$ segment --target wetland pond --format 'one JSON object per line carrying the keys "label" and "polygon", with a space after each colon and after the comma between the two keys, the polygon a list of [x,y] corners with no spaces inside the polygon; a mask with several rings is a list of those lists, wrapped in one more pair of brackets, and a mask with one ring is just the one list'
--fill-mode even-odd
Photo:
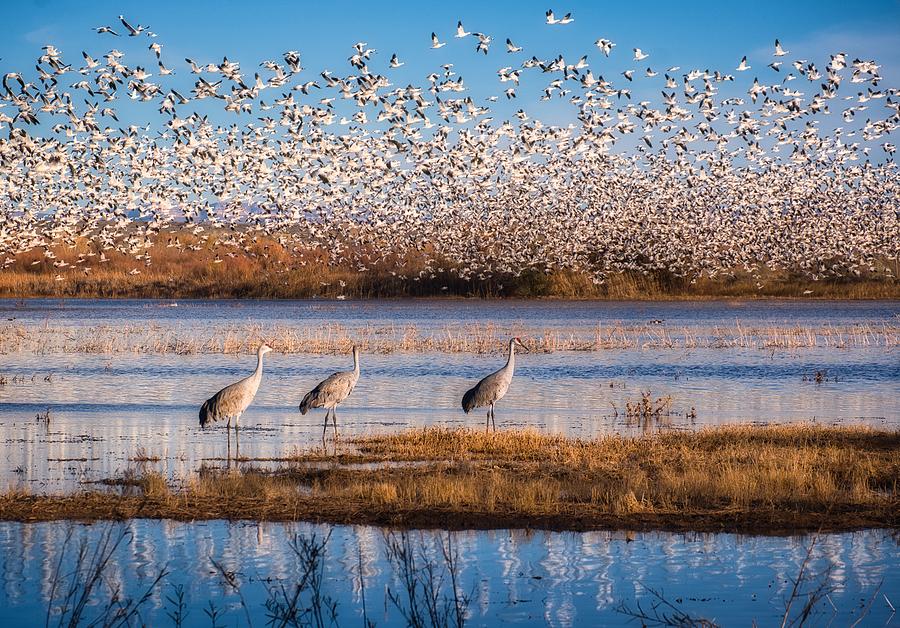
{"label": "wetland pond", "polygon": [[[813,537],[745,537],[728,534],[695,534],[588,532],[583,533],[507,530],[452,532],[452,549],[458,560],[455,575],[468,626],[495,626],[502,622],[532,626],[641,625],[623,611],[650,610],[656,601],[651,588],[684,614],[726,625],[780,625],[796,577],[808,556],[809,578],[791,616],[796,617],[809,593],[824,584],[828,595],[810,616],[814,625],[850,625],[862,615],[866,625],[884,625],[894,620],[888,601],[896,604],[900,587],[900,547],[895,536],[880,530],[819,536],[809,552]],[[96,545],[104,534],[126,528],[127,536],[114,552],[106,578],[84,615],[88,620],[102,614],[105,587],[118,588],[123,598],[139,598],[164,566],[169,571],[140,612],[146,625],[170,624],[180,590],[186,626],[211,626],[209,610],[214,607],[220,626],[247,625],[247,612],[255,625],[266,625],[267,603],[283,584],[289,592],[308,567],[293,551],[296,537],[326,540],[321,568],[321,597],[334,600],[338,626],[362,626],[364,616],[381,626],[407,626],[401,610],[410,611],[403,579],[404,569],[388,556],[385,545],[398,539],[372,527],[211,521],[190,523],[139,520],[120,524],[0,523],[0,608],[6,625],[31,625],[44,618],[51,597],[59,607],[67,582],[54,586],[54,567],[59,563],[62,574],[72,573],[81,538]],[[455,607],[441,550],[448,532],[410,531],[407,537],[422,575],[425,565],[435,565],[440,604]]]}
{"label": "wetland pond", "polygon": [[[648,430],[627,420],[622,409],[646,392],[671,399],[665,420],[649,429],[697,429],[706,425],[808,421],[896,428],[900,423],[899,305],[895,302],[710,301],[706,302],[406,301],[280,301],[0,300],[0,436],[4,443],[0,474],[3,489],[53,494],[95,488],[98,481],[123,475],[140,457],[172,479],[189,477],[202,467],[225,465],[225,429],[200,430],[197,409],[213,392],[253,371],[256,356],[226,348],[248,333],[262,339],[276,336],[258,395],[241,420],[241,456],[274,459],[321,442],[323,410],[300,416],[297,406],[304,393],[329,373],[350,368],[349,342],[362,338],[378,349],[362,352],[360,383],[337,414],[342,436],[382,433],[429,425],[481,427],[484,413],[464,414],[458,405],[463,392],[480,377],[504,364],[504,339],[516,334],[542,348],[517,357],[515,379],[496,411],[498,428],[523,427],[581,437]],[[800,537],[765,537],[707,534],[495,530],[452,532],[460,589],[470,599],[464,612],[471,626],[513,621],[529,625],[611,625],[629,622],[623,607],[652,609],[654,589],[681,611],[728,625],[777,624],[811,543],[809,573],[828,585],[829,597],[816,607],[818,623],[850,624],[863,613],[874,626],[893,620],[890,605],[900,603],[900,547],[894,532],[874,530]],[[128,538],[114,551],[110,580],[135,597],[164,566],[170,571],[141,612],[152,626],[171,620],[173,591],[181,590],[189,612],[184,625],[211,625],[210,601],[220,614],[219,625],[244,624],[248,606],[256,624],[264,624],[272,585],[299,577],[292,539],[328,536],[321,580],[342,625],[362,624],[362,601],[377,625],[407,625],[402,610],[390,597],[402,591],[402,572],[389,556],[389,532],[371,527],[212,521],[191,523],[139,520],[122,524],[0,523],[0,613],[8,626],[31,623],[51,605],[54,567],[69,565],[81,538],[96,544],[111,528],[125,526]],[[408,536],[419,559],[440,561],[447,531],[411,531]],[[305,350],[297,339],[311,338],[340,350]],[[295,349],[279,352],[277,339],[291,336]],[[242,586],[235,590],[212,561],[224,568]]]}

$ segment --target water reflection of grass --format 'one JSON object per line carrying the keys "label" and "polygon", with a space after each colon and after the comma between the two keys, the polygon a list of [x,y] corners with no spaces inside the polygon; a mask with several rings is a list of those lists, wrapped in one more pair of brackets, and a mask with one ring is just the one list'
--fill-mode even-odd
{"label": "water reflection of grass", "polygon": [[[291,572],[255,573],[225,550],[224,555],[196,556],[211,578],[220,582],[231,600],[191,597],[191,588],[172,581],[178,574],[168,563],[156,562],[144,575],[124,574],[120,560],[138,550],[129,547],[137,542],[130,525],[109,523],[75,535],[77,526],[71,524],[54,560],[45,559],[49,586],[44,592],[46,626],[142,626],[163,623],[174,626],[192,625],[205,615],[209,626],[246,625],[325,627],[360,623],[366,628],[375,627],[374,614],[388,625],[405,625],[415,628],[460,628],[473,621],[485,621],[484,609],[503,600],[493,590],[482,589],[475,604],[481,560],[469,558],[469,568],[464,570],[454,532],[380,531],[386,579],[383,596],[383,612],[378,613],[367,590],[362,545],[357,545],[355,565],[346,560],[346,548],[332,549],[332,530],[292,535],[286,544],[292,567]],[[760,611],[769,615],[770,625],[802,626],[844,619],[851,625],[862,625],[879,595],[890,609],[894,609],[881,584],[868,583],[856,607],[838,608],[830,597],[842,579],[833,577],[833,563],[816,570],[812,556],[820,535],[812,535],[803,559],[794,575],[785,576],[789,587],[781,601],[783,606]],[[634,599],[622,599],[614,611],[644,626],[714,627],[720,624],[695,613],[691,607],[710,598],[675,597],[636,581]],[[328,564],[339,561],[339,576],[329,576]],[[346,596],[341,596],[351,585],[356,592],[348,608]],[[579,615],[579,624],[600,619]],[[147,559],[141,543],[140,557]],[[371,561],[371,545],[365,551]]]}
{"label": "water reflection of grass", "polygon": [[736,426],[709,428],[690,433],[669,431],[634,438],[614,435],[585,440],[528,431],[487,432],[433,428],[351,439],[333,451],[297,451],[269,469],[238,461],[232,469],[206,469],[175,484],[150,469],[111,480],[124,488],[115,494],[99,491],[57,496],[35,496],[14,492],[0,496],[0,518],[17,520],[150,518],[300,520],[457,528],[528,527],[559,529],[625,528],[772,533],[813,529],[843,530],[867,527],[896,527],[900,521],[900,432],[858,427],[832,427],[806,424],[777,426]]}
{"label": "water reflection of grass", "polygon": [[[160,566],[153,577],[130,583],[122,580],[117,560],[122,549],[133,542],[132,532],[127,525],[109,525],[100,530],[98,538],[92,542],[83,537],[77,542],[73,539],[74,527],[68,530],[56,563],[45,567],[51,572],[45,622],[46,626],[145,626],[154,606],[161,605],[170,626],[183,626],[192,611],[201,606],[198,600],[187,600],[184,584],[172,585],[167,582],[172,573],[167,565]],[[416,540],[410,532],[385,532],[384,543],[387,562],[397,583],[385,587],[384,618],[389,618],[388,601],[407,625],[416,628],[462,628],[469,618],[470,595],[461,590],[459,557],[450,532],[434,539],[439,551],[420,534]],[[242,625],[253,626],[255,620],[268,626],[325,628],[338,625],[338,601],[328,590],[325,567],[328,560],[329,534],[296,534],[287,545],[293,554],[296,576],[290,579],[280,575],[258,577],[266,593],[262,604],[249,603],[244,593],[248,581],[244,573],[231,570],[213,556],[206,557],[218,578],[239,601]],[[349,575],[359,581],[362,626],[372,628],[377,624],[369,619],[362,565],[362,554],[360,549],[357,573]],[[227,608],[208,599],[202,609],[212,627],[225,625]],[[136,596],[126,589],[129,583],[139,588]]]}

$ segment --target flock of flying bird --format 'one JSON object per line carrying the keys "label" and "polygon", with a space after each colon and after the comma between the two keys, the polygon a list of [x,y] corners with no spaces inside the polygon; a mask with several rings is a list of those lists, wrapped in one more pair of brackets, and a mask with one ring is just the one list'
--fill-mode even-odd
{"label": "flock of flying bird", "polygon": [[[202,429],[219,420],[226,420],[226,432],[230,434],[232,419],[236,435],[240,417],[253,401],[261,383],[263,367],[263,356],[273,350],[264,342],[257,350],[257,367],[251,375],[220,390],[202,405],[199,414],[199,422]],[[338,435],[337,426],[336,407],[350,396],[360,377],[359,355],[358,346],[352,347],[353,369],[334,373],[321,382],[303,398],[299,405],[300,412],[304,415],[311,409],[324,407],[326,411],[323,429],[323,443],[326,439],[329,415],[331,417],[334,437]],[[503,367],[485,377],[463,395],[461,406],[466,414],[478,407],[488,407],[486,418],[486,430],[492,426],[496,430],[494,411],[495,403],[504,397],[510,385],[515,370],[515,349],[517,345],[527,351],[520,338],[514,337],[509,340],[507,362]]]}
{"label": "flock of flying bird", "polygon": [[[33,72],[5,72],[0,89],[0,267],[11,267],[21,254],[39,249],[59,273],[90,273],[114,249],[134,258],[133,274],[153,264],[149,246],[167,234],[169,247],[187,248],[174,234],[185,229],[227,251],[246,248],[260,234],[277,239],[303,267],[313,254],[364,272],[377,264],[392,264],[414,250],[427,260],[415,280],[446,273],[470,280],[562,268],[588,273],[600,284],[612,273],[663,271],[695,279],[785,269],[816,279],[875,273],[893,276],[900,243],[894,137],[900,117],[897,89],[883,87],[878,63],[836,52],[825,63],[793,58],[777,39],[770,60],[746,57],[729,70],[653,66],[653,52],[634,47],[629,58],[610,39],[596,39],[597,59],[539,58],[508,37],[498,53],[491,35],[457,26],[455,37],[431,36],[433,50],[473,41],[479,59],[503,57],[495,93],[477,96],[440,52],[433,71],[419,85],[395,83],[404,62],[394,53],[387,62],[364,41],[352,45],[348,71],[307,71],[297,50],[248,71],[235,60],[171,60],[154,32],[121,16],[118,23],[95,28],[105,53],[82,52],[77,61],[52,45],[45,45]],[[494,118],[495,103],[521,98],[534,86],[533,95],[571,105],[571,124],[546,124],[522,108],[505,119]],[[73,264],[57,258],[53,249],[82,240],[93,246]],[[546,24],[562,30],[576,18],[547,11]],[[617,56],[633,66],[613,76],[610,69]]]}

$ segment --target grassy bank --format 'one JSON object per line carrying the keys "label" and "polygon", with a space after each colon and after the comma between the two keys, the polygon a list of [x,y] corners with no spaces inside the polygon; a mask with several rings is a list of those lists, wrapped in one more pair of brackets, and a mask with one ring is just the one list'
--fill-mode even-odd
{"label": "grassy bank", "polygon": [[[460,279],[447,261],[429,265],[423,252],[413,250],[403,256],[383,259],[360,252],[366,263],[355,266],[329,265],[327,251],[283,246],[276,237],[254,236],[251,243],[240,248],[226,243],[235,237],[230,232],[212,229],[198,235],[187,229],[159,234],[154,241],[141,243],[132,254],[100,249],[85,239],[20,254],[0,272],[0,297],[261,298],[370,298],[448,296],[586,299],[678,299],[774,297],[801,298],[883,299],[900,298],[900,283],[881,272],[843,278],[814,281],[798,273],[783,271],[762,271],[755,276],[739,271],[730,277],[686,279],[667,272],[632,272],[609,275],[602,284],[595,284],[589,274],[563,269],[546,272],[526,270],[517,276]],[[885,260],[879,267],[894,269],[895,263]]]}
{"label": "grassy bank", "polygon": [[467,430],[428,429],[352,439],[331,452],[310,449],[279,460],[235,459],[233,470],[203,468],[197,475],[173,483],[148,468],[110,481],[113,491],[90,491],[71,495],[34,496],[14,491],[0,497],[0,519],[28,521],[67,519],[120,519],[125,518],[298,520],[407,527],[476,528],[520,527],[575,530],[602,529],[725,531],[756,533],[782,533],[823,529],[827,531],[900,526],[900,432],[857,427],[792,426],[736,426],[705,429],[695,433],[667,432],[636,438],[613,435],[584,440],[517,430],[493,434]]}

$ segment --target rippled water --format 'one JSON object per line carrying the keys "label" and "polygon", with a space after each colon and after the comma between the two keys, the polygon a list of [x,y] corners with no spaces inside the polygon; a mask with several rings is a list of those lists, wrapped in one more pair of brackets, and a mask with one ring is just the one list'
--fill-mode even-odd
{"label": "rippled water", "polygon": [[[648,589],[659,591],[680,611],[727,625],[779,625],[795,579],[812,543],[811,537],[745,537],[723,534],[712,535],[593,533],[500,531],[452,533],[459,560],[459,589],[472,598],[468,608],[468,626],[495,626],[504,621],[534,626],[623,625],[630,619],[618,610],[622,606],[650,608],[654,600]],[[328,534],[328,528],[303,524],[266,524],[214,521],[193,524],[145,520],[126,523],[131,536],[116,551],[107,584],[121,587],[126,598],[139,595],[164,565],[171,572],[144,610],[143,619],[149,625],[167,624],[175,586],[183,585],[188,612],[186,626],[210,626],[209,617],[201,610],[211,602],[226,615],[219,625],[244,625],[240,596],[222,580],[210,559],[237,573],[241,594],[256,624],[265,624],[266,587],[295,583],[301,570],[288,542],[297,534]],[[814,625],[850,625],[868,608],[863,625],[884,625],[893,616],[887,602],[900,602],[900,549],[896,538],[881,530],[821,536],[813,546],[804,593],[823,580],[832,591],[814,609]],[[54,566],[61,561],[63,574],[72,570],[75,550],[81,538],[96,543],[108,524],[89,525],[1,523],[0,528],[0,603],[5,625],[32,625],[43,618],[53,587]],[[368,617],[381,626],[406,626],[387,594],[402,592],[398,574],[386,557],[383,530],[367,527],[335,527],[326,547],[324,593],[336,599],[339,625],[362,625],[363,593]],[[412,544],[441,566],[439,545],[446,532],[411,532]],[[103,590],[86,613],[90,617],[97,613]],[[67,548],[65,540],[69,529],[74,532]]]}
{"label": "rippled water", "polygon": [[[640,429],[625,423],[621,410],[645,391],[673,397],[671,426],[689,429],[708,424],[808,420],[900,425],[900,362],[896,349],[883,347],[819,348],[773,351],[753,348],[631,349],[520,355],[511,390],[497,407],[498,424],[588,436],[608,431],[630,432]],[[0,355],[0,374],[9,381],[0,387],[0,437],[5,445],[0,466],[1,487],[24,486],[35,492],[70,490],[126,470],[138,450],[161,459],[155,466],[171,475],[186,475],[227,455],[224,428],[200,431],[196,414],[203,401],[221,387],[248,374],[255,366],[255,355],[35,353],[22,351]],[[110,325],[153,322],[163,329],[205,328],[226,323],[310,327],[337,320],[349,327],[414,323],[419,329],[441,329],[449,324],[493,322],[508,326],[586,330],[617,321],[626,325],[661,320],[699,329],[719,325],[808,325],[877,324],[896,321],[900,308],[895,302],[720,302],[642,303],[506,301],[266,302],[204,301],[171,303],[154,301],[0,300],[0,316],[29,327]],[[421,425],[482,425],[484,414],[465,415],[458,406],[462,394],[474,381],[503,364],[503,355],[396,353],[388,355],[362,355],[362,376],[351,398],[338,409],[338,423],[344,435],[390,431]],[[296,408],[303,394],[330,372],[350,368],[349,356],[272,354],[267,357],[263,382],[255,402],[241,420],[241,455],[272,458],[320,442],[322,410],[301,416]],[[810,381],[816,371],[827,371],[825,382]],[[50,409],[49,427],[35,417]]]}

